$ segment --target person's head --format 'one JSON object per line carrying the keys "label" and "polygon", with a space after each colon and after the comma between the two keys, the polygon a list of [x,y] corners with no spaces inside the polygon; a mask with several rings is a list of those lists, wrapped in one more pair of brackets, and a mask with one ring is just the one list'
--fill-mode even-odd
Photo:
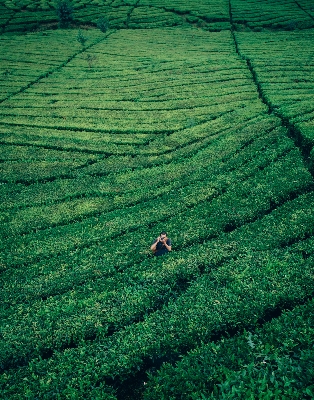
{"label": "person's head", "polygon": [[160,238],[163,239],[167,237],[167,233],[164,231],[163,230],[160,234]]}

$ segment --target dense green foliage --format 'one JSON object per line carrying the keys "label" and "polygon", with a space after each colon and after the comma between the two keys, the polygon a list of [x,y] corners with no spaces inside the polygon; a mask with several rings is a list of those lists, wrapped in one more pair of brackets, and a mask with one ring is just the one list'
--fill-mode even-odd
{"label": "dense green foliage", "polygon": [[73,20],[73,6],[70,0],[58,0],[55,5],[56,7],[56,11],[59,23],[59,27],[63,28],[67,28],[69,25]]}
{"label": "dense green foliage", "polygon": [[[73,399],[142,400],[211,399],[310,399],[314,396],[313,333],[314,198],[313,57],[312,53],[314,10],[306,1],[202,0],[195,3],[184,0],[72,0],[66,23],[72,29],[57,29],[56,1],[2,0],[0,4],[0,223],[0,397],[6,399]],[[149,248],[153,239],[166,228],[173,242],[173,251],[165,257],[153,257]]]}
{"label": "dense green foliage", "polygon": [[[314,32],[296,32],[290,33],[282,32],[275,37],[268,33],[252,34],[240,33],[236,35],[241,55],[251,61],[256,76],[256,80],[260,87],[264,98],[273,112],[281,117],[286,124],[290,124],[305,151],[307,157],[309,156],[314,145],[313,122],[314,112],[312,99],[314,88],[313,82],[314,62],[313,54],[311,50],[311,44],[314,39]],[[296,48],[298,49],[298,57],[294,57],[294,53]],[[312,164],[314,160],[312,157]],[[279,57],[280,65],[278,62]]]}
{"label": "dense green foliage", "polygon": [[268,399],[273,398],[289,399],[312,398],[314,394],[314,360],[313,345],[314,337],[313,300],[303,306],[297,307],[291,312],[286,312],[278,318],[253,332],[247,331],[231,339],[223,339],[218,342],[211,342],[198,348],[187,355],[174,367],[169,364],[165,364],[155,377],[153,374],[145,392],[145,399],[205,399],[235,398],[233,399],[254,398]]}

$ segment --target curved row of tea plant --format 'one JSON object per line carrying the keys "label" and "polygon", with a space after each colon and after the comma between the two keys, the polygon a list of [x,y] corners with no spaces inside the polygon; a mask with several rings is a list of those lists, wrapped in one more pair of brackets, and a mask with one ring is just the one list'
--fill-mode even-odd
{"label": "curved row of tea plant", "polygon": [[14,11],[9,9],[3,4],[0,3],[0,32],[1,34],[5,27],[8,23],[14,14]]}
{"label": "curved row of tea plant", "polygon": [[[216,34],[208,41],[208,34],[200,33],[195,34],[190,30],[182,30],[180,36],[172,30],[164,30],[163,43],[158,42],[157,49],[163,53],[163,63],[167,66],[171,60],[173,70],[166,67],[159,72],[148,70],[143,84],[143,71],[137,66],[142,65],[146,70],[146,61],[142,59],[143,46],[147,45],[146,56],[154,55],[146,40],[155,40],[156,31],[151,31],[142,38],[138,34],[132,37],[126,32],[112,35],[112,40],[108,45],[121,51],[131,46],[134,54],[136,48],[138,56],[125,60],[134,78],[126,81],[125,71],[121,74],[121,60],[117,69],[116,57],[111,58],[111,66],[108,59],[106,67],[86,75],[82,61],[77,56],[62,69],[5,102],[0,109],[2,126],[1,131],[2,142],[28,145],[39,145],[68,150],[96,149],[108,157],[112,154],[130,155],[171,153],[176,149],[204,139],[208,136],[207,130],[212,129],[220,121],[222,126],[234,124],[232,114],[228,122],[228,114],[244,109],[249,116],[262,112],[265,108],[259,101],[244,62],[236,57],[232,67],[227,66],[227,53],[218,53],[219,46],[223,45],[227,50],[232,48],[232,40],[230,34]],[[2,164],[3,172],[7,177],[5,182],[20,182],[31,183],[37,180],[45,181],[59,176],[71,177],[79,172],[61,169],[57,175],[53,164],[51,174],[47,169],[42,176],[42,169],[38,169],[38,177],[35,172],[36,168],[22,163],[10,161]],[[188,60],[185,47],[192,34],[199,40],[199,44],[190,46],[191,54],[195,58],[195,51],[202,49],[215,55],[215,65],[208,68],[200,67],[204,54],[197,55],[197,64],[188,63],[179,76],[169,79],[169,73],[177,73],[183,62],[174,62],[172,53],[166,44],[170,38],[178,43],[176,52]],[[152,91],[156,89],[156,76],[160,84],[159,91],[171,93],[171,100],[160,101],[162,95],[158,94],[159,101],[151,102]],[[97,103],[91,98],[92,105],[86,104],[90,88],[98,86]],[[128,100],[126,105],[123,92],[132,97],[140,95],[141,99],[135,105]],[[98,58],[106,56],[106,47],[92,47]],[[193,101],[187,102],[175,97],[193,95]],[[112,98],[118,86],[120,95],[115,102]],[[66,103],[55,96],[57,92],[67,98]],[[53,98],[43,104],[42,94]],[[79,71],[79,77],[74,79],[72,70]],[[108,109],[103,107],[109,97],[110,101]],[[111,77],[101,78],[101,74],[105,77],[109,69]],[[94,174],[98,164],[92,162]],[[211,96],[214,89],[217,96]],[[72,106],[79,102],[79,108]],[[32,181],[27,182],[31,173]],[[203,91],[200,98],[199,87]],[[182,41],[182,34],[187,36]],[[71,102],[72,108],[66,107]],[[218,118],[225,114],[226,118]],[[103,170],[102,163],[99,170]],[[162,64],[159,58],[158,65]],[[33,107],[35,101],[37,106]]]}
{"label": "curved row of tea plant", "polygon": [[[118,384],[134,374],[145,365],[145,360],[162,358],[171,359],[211,338],[213,334],[228,329],[253,326],[267,314],[267,310],[295,304],[312,293],[314,286],[312,275],[313,256],[309,253],[305,260],[299,249],[303,247],[303,242],[286,249],[276,250],[265,250],[282,243],[287,243],[289,234],[296,240],[304,235],[304,223],[311,217],[310,223],[313,227],[313,215],[309,212],[313,207],[313,195],[299,197],[263,219],[258,229],[256,223],[225,236],[217,242],[201,246],[197,253],[192,253],[184,259],[167,261],[168,269],[171,264],[189,266],[205,264],[207,269],[209,258],[211,272],[194,281],[187,292],[158,311],[147,316],[144,321],[129,326],[108,338],[92,344],[85,342],[76,349],[69,349],[64,352],[55,352],[49,360],[35,359],[28,366],[17,371],[7,372],[1,379],[10,394],[30,391],[34,395],[39,393],[46,397],[51,390],[64,394],[70,390],[77,395],[83,393],[88,398],[93,398],[89,388],[108,383],[115,383],[111,380],[116,376]],[[224,264],[216,270],[211,269],[229,246],[235,246],[235,242],[241,243],[246,242],[259,248],[258,256],[250,247],[244,246],[236,259]],[[298,202],[299,219],[290,219],[296,207]],[[312,244],[305,242],[305,246],[309,249],[313,248]],[[297,227],[302,230],[296,235],[295,231]],[[311,230],[310,225],[305,230]]]}
{"label": "curved row of tea plant", "polygon": [[[203,150],[188,158],[179,158],[169,163],[149,168],[142,168],[97,176],[86,176],[83,169],[77,170],[78,176],[72,180],[68,179],[64,182],[58,179],[50,183],[45,183],[28,186],[10,193],[2,191],[3,198],[1,219],[8,234],[21,234],[32,230],[41,229],[60,224],[71,220],[75,221],[81,217],[111,211],[115,209],[128,207],[160,196],[170,191],[193,184],[198,181],[207,181],[211,175],[211,183],[218,181],[213,172],[220,176],[228,171],[228,165],[234,161],[229,162],[228,157],[234,156],[240,148],[251,140],[257,139],[256,145],[268,146],[269,162],[293,149],[293,143],[284,137],[284,129],[274,129],[271,133],[267,134],[279,121],[265,117],[251,120],[242,126],[235,126],[230,130],[224,131],[212,136],[210,150]],[[257,130],[262,128],[265,135],[264,141],[260,140],[261,133]],[[234,134],[236,127],[237,137],[231,141],[230,136]],[[262,159],[267,161],[267,155],[263,154]],[[245,157],[247,152],[242,152],[241,157]],[[67,214],[71,215],[71,219],[65,218]],[[96,162],[88,159],[84,162]],[[77,162],[73,156],[72,163]],[[275,144],[279,147],[274,151]],[[245,173],[249,175],[249,170]],[[153,187],[150,182],[154,182]]]}
{"label": "curved row of tea plant", "polygon": [[[221,146],[203,150],[202,155],[202,159],[209,158],[212,162],[212,170],[207,169],[207,178],[211,177],[212,182],[207,188],[202,181],[191,181],[185,188],[182,185],[178,193],[178,187],[171,191],[171,188],[166,188],[170,193],[170,199],[173,199],[173,205],[178,209],[182,208],[186,210],[197,205],[200,201],[215,197],[226,192],[231,184],[235,185],[240,180],[242,181],[254,176],[259,169],[264,169],[269,163],[278,159],[290,152],[290,155],[279,162],[278,166],[290,159],[292,155],[291,151],[293,147],[291,142],[283,137],[281,129],[272,131],[267,135],[262,131],[258,131],[260,124],[257,124],[255,134],[251,125],[244,129],[240,138],[240,132],[235,136],[233,132],[231,133],[234,138],[233,143],[235,154],[222,151],[225,146],[225,141],[221,141]],[[128,254],[134,242],[131,239],[134,234],[130,232],[128,240],[124,240],[124,246],[128,243],[127,250],[121,254],[121,243],[120,246],[119,259],[115,260],[112,253],[110,257],[111,247],[117,247],[110,242],[109,249],[100,248],[98,243],[102,242],[102,237],[93,245],[87,246],[87,255],[80,258],[88,260],[95,251],[98,255],[105,251],[109,252],[106,262],[112,264],[112,257],[115,264],[120,266],[125,265],[134,258],[137,254],[131,254],[130,260]],[[23,277],[14,278],[13,271],[8,270],[8,276],[4,277],[7,286],[12,275],[13,281],[23,282]],[[143,229],[139,229],[141,233],[137,235],[141,238],[141,245],[145,247],[145,237]],[[214,160],[219,148],[221,153],[222,159]],[[303,173],[305,181],[305,188],[309,181],[307,177]],[[175,196],[180,196],[182,204],[175,200]],[[63,264],[60,259],[52,261],[56,264]],[[53,270],[58,272],[54,266],[49,272],[50,277]],[[22,268],[21,272],[25,271],[25,266],[22,259]],[[26,276],[32,271],[32,264],[30,267]],[[231,134],[225,140],[231,141]],[[63,257],[68,258],[70,254],[66,253]],[[26,219],[26,215],[21,214],[20,217]],[[108,248],[108,238],[104,240]],[[298,155],[294,154],[295,161],[297,161]],[[90,264],[96,261],[94,256]],[[34,276],[31,273],[30,280],[33,280]],[[49,252],[50,261],[53,253]],[[164,224],[163,217],[159,223]],[[47,210],[47,212],[52,213],[53,209]],[[35,213],[41,208],[39,207],[35,209]],[[9,267],[8,259],[6,257],[6,263]],[[31,213],[27,218],[34,217]],[[95,219],[96,227],[99,220]],[[69,268],[69,259],[66,264]],[[261,152],[266,147],[267,151]],[[255,135],[255,141],[251,140]],[[234,217],[235,216],[231,215],[226,218]],[[195,193],[194,197],[190,193]],[[170,200],[166,200],[167,205]],[[44,259],[44,263],[49,262]],[[292,183],[292,188],[295,184],[296,183]],[[58,192],[59,188],[54,189]],[[78,262],[75,258],[74,263]],[[300,173],[303,168],[299,169]],[[43,218],[44,214],[39,217]],[[200,156],[197,160],[201,160]],[[200,170],[200,178],[202,174]],[[42,196],[46,196],[43,192]]]}
{"label": "curved row of tea plant", "polygon": [[[70,179],[59,179],[30,185],[14,184],[8,184],[0,186],[1,196],[3,200],[1,208],[4,212],[12,212],[13,208],[20,209],[36,205],[38,211],[39,206],[61,203],[70,199],[103,195],[102,184],[104,177],[109,176],[110,182],[115,183],[113,178],[137,169],[143,174],[150,174],[148,169],[146,173],[144,168],[162,165],[170,165],[174,162],[181,164],[188,157],[194,157],[199,151],[200,157],[205,153],[209,154],[214,166],[225,160],[225,151],[231,155],[240,151],[242,147],[246,147],[254,137],[258,137],[263,132],[267,133],[276,128],[280,122],[278,118],[270,118],[266,115],[254,115],[249,118],[237,113],[217,119],[209,126],[211,134],[206,138],[203,133],[204,138],[200,141],[196,141],[191,145],[180,148],[175,151],[158,156],[149,156],[141,155],[134,157],[110,157],[80,170]],[[111,196],[121,203],[123,192],[119,190]],[[219,149],[222,159],[216,157],[215,149]],[[195,167],[189,173],[197,174]],[[235,148],[230,147],[232,142]],[[110,172],[115,173],[110,176]],[[159,180],[164,178],[160,176]]]}
{"label": "curved row of tea plant", "polygon": [[[174,131],[201,123],[227,112],[244,107],[253,106],[254,97],[257,103],[256,92],[249,73],[244,62],[236,54],[230,69],[230,53],[234,47],[230,33],[213,33],[212,37],[205,33],[183,28],[179,33],[172,29],[168,30],[164,29],[162,42],[156,42],[157,30],[151,30],[147,33],[140,31],[131,34],[127,31],[121,31],[114,34],[104,43],[93,46],[94,61],[90,72],[86,63],[86,51],[72,60],[61,70],[35,84],[1,108],[1,122],[12,129],[12,126],[26,126],[76,131],[85,130],[97,133],[107,132],[112,134],[127,133],[153,133],[170,134]],[[163,113],[161,102],[189,97],[198,98],[210,97],[215,90],[215,100],[212,104],[205,104],[200,98],[200,105],[195,101],[193,108],[176,108],[174,100],[171,110],[168,106]],[[232,99],[230,103],[223,97],[221,104],[218,97],[234,91],[235,85],[243,95]],[[158,74],[151,70],[151,58],[160,64],[165,63],[168,68]],[[47,95],[50,107],[29,107],[30,103],[39,102]],[[158,100],[158,110],[143,108],[142,103],[150,102]],[[218,66],[204,69],[196,68],[203,61]],[[133,105],[129,111],[124,105],[124,101],[140,103],[138,109]],[[177,74],[182,58],[189,69]],[[58,102],[65,99],[73,104],[70,109]],[[176,49],[170,49],[167,43],[171,37]],[[149,69],[144,81],[142,68],[146,69],[149,60]],[[83,99],[85,107],[72,107]],[[101,102],[102,108],[94,108],[94,100]],[[162,52],[164,57],[156,59],[154,52]],[[111,104],[108,110],[103,106],[109,100]],[[23,108],[19,107],[19,100],[23,98]],[[217,52],[222,45],[225,52]],[[112,101],[116,101],[116,111],[112,105]],[[152,49],[151,41],[156,43]],[[169,60],[172,64],[169,70]],[[27,108],[26,98],[29,102]],[[190,43],[192,36],[194,40]]]}
{"label": "curved row of tea plant", "polygon": [[[73,25],[79,25],[87,24],[96,26],[100,17],[108,19],[112,28],[122,29],[127,28],[151,28],[192,24],[201,27],[206,30],[215,31],[230,30],[230,8],[232,13],[233,27],[239,30],[247,29],[260,30],[264,28],[293,30],[298,29],[306,29],[314,26],[313,15],[313,7],[304,0],[298,2],[291,0],[272,1],[242,0],[206,1],[202,0],[194,4],[185,0],[154,0],[104,1],[72,0],[73,10]],[[21,2],[17,0],[3,1],[4,16],[2,25],[5,32],[17,32],[42,29],[46,27],[55,27],[57,23],[57,15],[53,1],[35,1],[25,0]]]}
{"label": "curved row of tea plant", "polygon": [[[147,199],[143,195],[145,186],[138,192],[130,193],[130,199],[136,199],[134,206],[130,205],[108,213],[101,214],[70,224],[62,223],[51,229],[32,233],[22,237],[15,236],[14,243],[9,239],[3,241],[3,252],[2,259],[6,265],[23,263],[44,255],[61,252],[71,248],[79,248],[87,244],[95,243],[104,238],[119,235],[124,232],[140,226],[146,221],[151,224],[161,219],[166,219],[177,210],[184,210],[186,202],[191,204],[191,197],[185,195],[184,191],[189,192],[189,173],[184,175],[184,168],[182,177],[186,180],[186,188],[181,194],[183,202],[177,200],[175,191],[184,183],[179,181],[177,185],[169,183],[167,190],[174,190],[173,207],[167,198],[161,181],[160,195],[156,197],[158,193],[151,192],[148,186]],[[254,178],[257,167],[262,165],[263,169],[272,161],[285,154],[291,149],[292,144],[284,138],[280,140],[281,131],[269,136],[269,150],[264,153],[261,158],[254,157],[251,171],[245,163],[242,169],[240,165],[237,171],[231,171],[229,182],[226,174],[226,170],[222,164],[221,176],[219,172],[219,163],[215,165],[213,170],[208,169],[204,171],[212,181],[218,183],[217,189],[210,184],[205,185],[202,181],[202,169],[194,165],[195,170],[191,180],[198,182],[200,197],[204,199],[204,188],[211,197],[213,189],[220,194],[222,187],[227,188],[232,181],[249,177],[252,170]],[[283,169],[292,159],[295,165],[287,175],[295,174],[296,179],[284,183],[283,187],[277,188],[284,193],[304,185],[309,185],[311,181],[310,175],[304,169],[299,153],[292,151],[278,163]],[[22,215],[15,221],[17,233],[20,226],[23,230],[23,222],[18,222]],[[43,214],[35,224],[39,229],[42,225]],[[275,203],[284,198],[278,194],[274,199]],[[160,204],[168,204],[164,209],[160,209]],[[25,218],[26,223],[31,215],[26,213]],[[123,198],[120,197],[120,207],[123,206]],[[286,179],[278,174],[277,180]],[[127,214],[128,218],[121,226],[121,224]],[[147,186],[151,182],[148,175]],[[302,180],[298,179],[299,174],[303,176]],[[52,217],[49,224],[54,223]],[[147,200],[144,202],[139,202],[139,200]],[[260,173],[260,179],[264,179]],[[248,154],[250,160],[252,155]],[[13,225],[11,229],[15,230]]]}
{"label": "curved row of tea plant", "polygon": [[313,299],[304,305],[297,307],[290,312],[286,311],[279,317],[252,332],[246,331],[240,335],[229,339],[224,339],[218,342],[211,342],[192,351],[175,365],[165,364],[155,376],[151,375],[147,382],[141,384],[145,389],[143,398],[151,400],[190,399],[250,398],[256,398],[260,395],[293,399],[309,398],[314,396],[313,386],[314,372],[314,356],[312,344],[314,340]]}
{"label": "curved row of tea plant", "polygon": [[240,31],[246,28],[258,31],[264,28],[290,30],[314,28],[314,18],[304,10],[298,6],[298,2],[293,0],[263,0],[259,1],[253,0],[230,0],[232,17],[235,29]]}
{"label": "curved row of tea plant", "polygon": [[[92,287],[87,291],[85,286],[69,292],[69,295],[65,294],[62,300],[58,296],[53,299],[48,299],[45,304],[43,309],[41,300],[36,307],[34,302],[24,307],[22,304],[18,305],[17,309],[21,319],[17,318],[17,314],[13,313],[11,324],[6,323],[11,320],[8,316],[1,328],[4,339],[2,343],[2,365],[8,365],[9,360],[18,360],[39,354],[41,354],[52,346],[62,347],[71,341],[75,342],[92,334],[97,336],[92,327],[101,326],[99,334],[100,337],[105,334],[104,324],[118,324],[117,315],[125,315],[125,311],[113,312],[113,319],[108,321],[102,318],[102,312],[108,317],[108,312],[105,312],[103,300],[109,295],[108,307],[112,309],[114,302],[112,296],[112,291],[116,296],[121,306],[120,298],[125,297],[120,293],[116,293],[120,281],[124,292],[126,285],[126,293],[132,293],[133,291],[130,284],[126,284],[125,276],[116,275],[117,281],[112,274],[106,279],[109,283],[109,287],[107,282],[101,280],[95,281]],[[261,189],[263,182],[258,176],[253,182],[242,182],[238,185],[235,185],[235,190],[230,193],[212,200],[210,205],[206,204],[202,207],[195,208],[185,214],[181,212],[176,218],[172,218],[177,226],[172,226],[171,219],[169,225],[174,230],[179,230],[179,224],[188,237],[177,241],[183,248],[187,245],[192,242],[193,246],[187,253],[186,257],[182,256],[180,250],[178,253],[179,260],[186,260],[192,253],[192,260],[196,261],[195,255],[202,251],[197,249],[196,243],[205,241],[216,236],[225,229],[226,225],[233,223],[235,227],[239,226],[262,213],[268,210],[257,205],[257,193],[261,196],[261,203],[263,204],[268,196]],[[296,200],[299,204],[298,210],[299,214],[294,219],[291,223],[291,226],[287,226],[289,217],[295,205],[294,202],[289,202],[279,208],[270,214],[270,222],[274,224],[273,218],[279,213],[279,220],[286,225],[283,232],[284,240],[287,241],[287,236],[292,234],[293,240],[298,238],[298,231],[301,238],[310,234],[313,224],[313,215],[311,214],[312,200],[313,195],[308,195]],[[254,236],[257,236],[260,250],[264,241],[266,248],[269,247],[269,239],[272,247],[273,245],[280,242],[281,231],[276,236],[274,231],[269,238],[266,234],[266,229],[270,229],[268,224],[269,218],[265,217],[260,221],[253,223],[254,229]],[[286,195],[283,191],[284,181],[276,180],[265,168],[262,172],[266,178],[265,189],[276,196],[274,192],[276,187],[279,188],[280,195],[286,197]],[[155,286],[156,280],[153,281],[153,298],[145,297],[151,308],[154,308],[154,301],[159,302],[161,294],[167,286],[167,279],[163,275],[159,289]],[[233,213],[230,213],[230,203],[236,201],[238,204],[239,222],[236,221]],[[147,303],[139,300],[139,294],[135,292],[136,303],[140,305],[140,310],[146,310]],[[234,238],[238,231],[243,235],[242,231],[248,229],[249,237],[251,228],[250,224],[246,227],[240,228],[229,236]],[[19,342],[24,351],[19,350],[17,353],[9,342],[13,339],[13,343]],[[134,314],[131,310],[131,317],[128,313],[127,321],[123,319],[121,325],[122,328],[129,319],[138,318],[138,314]],[[251,188],[252,194],[252,198],[247,198],[248,190],[246,186],[253,187],[258,185],[259,189],[254,191]],[[77,314],[78,307],[84,309],[86,313],[88,324],[81,313]],[[61,319],[60,313],[62,309],[58,308],[58,304],[62,304],[66,308]],[[188,279],[183,272],[181,278],[179,273],[175,272],[176,279]],[[138,272],[136,268],[135,274],[137,279],[131,278],[137,288],[138,282]],[[151,276],[147,263],[143,263],[146,266],[144,274],[148,273],[150,282]],[[140,289],[142,290],[144,284],[145,290],[149,289],[141,278]],[[277,173],[281,177],[287,174],[280,169]],[[60,328],[61,333],[57,333],[58,319],[61,323]],[[259,229],[262,230],[263,239],[261,239],[257,233]],[[97,302],[99,306],[94,316],[94,306]],[[28,331],[26,344],[23,338],[26,331]],[[256,213],[254,216],[253,202],[256,202]],[[34,333],[36,337],[32,338],[32,327],[36,327]],[[287,220],[282,221],[281,209]],[[250,236],[250,247],[255,242]],[[36,350],[31,350],[29,347],[30,344],[32,349],[36,342]],[[205,246],[211,247],[213,242],[208,242]],[[266,203],[273,202],[275,198],[270,198]],[[65,328],[68,333],[72,332],[71,336],[65,335]],[[269,181],[274,182],[274,187],[269,186]],[[204,219],[200,225],[200,218],[201,214]],[[38,328],[43,333],[38,337]],[[202,258],[202,265],[206,264],[206,260]],[[176,283],[169,282],[170,288]],[[291,159],[287,164],[291,169]],[[79,306],[78,298],[81,298],[81,306]],[[288,182],[295,178],[287,177]],[[130,271],[128,268],[127,275],[129,278]],[[296,223],[300,225],[296,231]],[[145,237],[147,237],[149,232],[145,232]],[[90,297],[90,290],[92,290],[92,296]],[[38,306],[37,317],[35,313]],[[184,221],[188,222],[184,227]],[[88,293],[87,297],[85,302],[86,292]],[[57,330],[51,331],[52,327]],[[42,317],[46,316],[50,322],[45,318]],[[244,206],[242,210],[241,202]],[[278,229],[282,229],[279,224]],[[243,243],[245,239],[241,237]],[[81,291],[83,298],[79,294]],[[126,310],[129,306],[127,302]],[[241,190],[243,198],[241,199]],[[39,243],[43,243],[42,239]],[[65,300],[68,296],[69,300]],[[78,316],[73,319],[76,314]],[[49,336],[49,331],[52,336]],[[303,214],[301,211],[303,207]]]}
{"label": "curved row of tea plant", "polygon": [[[251,62],[256,78],[266,102],[274,112],[290,124],[296,135],[300,136],[299,142],[309,156],[314,144],[314,106],[312,101],[314,90],[314,60],[311,48],[311,44],[314,38],[314,32],[308,31],[307,33],[299,32],[288,33],[284,32],[278,34],[274,36],[266,33],[256,33],[252,34],[242,33],[237,33],[236,36],[239,46],[240,53]],[[298,49],[298,57],[296,58],[294,53]],[[314,159],[311,156],[313,164]]]}
{"label": "curved row of tea plant", "polygon": [[[235,185],[239,180],[243,181],[255,175],[260,169],[264,169],[277,159],[283,166],[292,155],[297,162],[299,155],[291,153],[293,146],[292,142],[283,135],[284,130],[276,128],[276,119],[265,117],[249,121],[236,131],[232,130],[219,137],[207,148],[202,150],[187,166],[187,182],[173,182],[160,188],[155,194],[160,196],[164,192],[169,192],[170,198],[164,198],[167,206],[171,198],[176,209],[189,209],[197,205],[201,201],[208,200],[226,192],[231,184]],[[63,275],[69,273],[69,268],[74,269],[74,280],[83,282],[89,277],[95,277],[100,272],[98,268],[105,271],[111,271],[115,265],[125,268],[128,264],[142,259],[146,252],[132,253],[134,246],[134,233],[123,234],[123,245],[119,244],[120,236],[113,240],[99,238],[97,242],[66,253],[51,259],[53,253],[49,253],[49,260],[45,258],[39,268],[33,264],[24,265],[22,258],[22,269],[15,275],[10,268],[3,277],[3,293],[10,297],[9,292],[16,293],[11,300],[15,303],[22,294],[21,301],[25,301],[30,295],[29,291],[20,292],[20,284],[17,288],[19,295],[14,288],[14,282],[25,283],[36,288],[34,292],[38,291],[37,296],[52,294],[51,292],[41,293],[36,286],[46,285],[48,279],[53,288],[59,293],[58,284],[63,287],[71,287],[72,278],[68,283],[63,279]],[[48,208],[39,202],[39,207],[28,208],[15,215],[16,220],[31,221],[38,213],[39,219],[47,218],[47,214],[56,214],[60,216],[62,209],[58,209],[57,195],[69,187],[69,182],[64,182],[65,187],[53,183],[41,186],[49,186],[40,192],[37,184],[33,194],[28,187],[22,194],[23,201],[29,196],[30,204],[36,200],[45,199],[50,192],[50,199],[54,201],[55,205]],[[139,245],[146,249],[147,228],[136,228]],[[84,183],[98,194],[101,187],[92,187],[92,182],[83,180],[79,182],[74,181],[73,190],[77,187],[75,182],[80,184],[79,190],[84,190]],[[140,191],[139,195],[130,192],[131,200],[145,198],[145,194]],[[78,261],[81,263],[81,272],[79,277],[75,272]],[[160,222],[160,227],[153,225],[148,229],[162,230],[163,217]],[[120,194],[120,208],[122,199],[126,205],[127,197]],[[300,168],[300,172],[304,177],[304,189],[308,180]],[[43,276],[36,279],[39,270],[50,278]],[[211,180],[210,186],[206,186],[203,181],[207,178]],[[61,272],[62,284],[59,277],[60,272],[55,265],[62,266]],[[104,266],[99,266],[99,258],[104,259]],[[119,253],[113,255],[113,249],[119,247]],[[17,197],[17,193],[13,191],[11,201]],[[202,170],[194,167],[199,164],[203,164]],[[179,195],[182,203],[176,200]],[[176,222],[176,215],[173,222],[175,228]],[[52,281],[55,274],[57,282]],[[93,265],[98,264],[96,271]],[[155,234],[149,232],[149,237]],[[227,218],[234,217],[228,214]],[[283,157],[289,153],[288,158]],[[7,258],[5,263],[9,266]],[[43,284],[39,283],[43,278]],[[182,240],[179,235],[177,239]],[[66,265],[66,270],[62,269]],[[7,292],[4,287],[8,288]]]}
{"label": "curved row of tea plant", "polygon": [[[1,391],[8,398],[79,398],[106,399],[143,397],[145,371],[159,368],[164,361],[172,361],[224,333],[252,329],[266,320],[271,312],[302,303],[313,294],[313,235],[314,217],[313,179],[304,162],[304,155],[287,136],[292,131],[280,126],[284,118],[273,116],[254,74],[254,67],[230,32],[211,33],[189,28],[113,32],[105,42],[82,52],[51,73],[0,104],[2,153],[1,216],[2,226],[0,339]],[[154,237],[165,228],[173,240],[173,252],[162,258],[151,258],[149,247]],[[129,27],[140,8],[139,1],[125,21]],[[98,3],[78,10],[92,16]],[[133,381],[139,386],[139,395],[132,393]],[[194,17],[185,13],[181,19]],[[244,60],[236,54],[239,48]]]}
{"label": "curved row of tea plant", "polygon": [[[5,33],[20,32],[53,28],[57,27],[58,18],[56,10],[56,1],[42,1],[39,2],[27,0],[20,1],[16,0],[10,0],[4,1],[2,0],[4,11],[12,17],[3,21],[3,28]],[[96,26],[98,20],[105,17],[110,23],[110,28],[125,28],[128,16],[133,10],[135,1],[131,0],[126,2],[122,1],[104,1],[94,2],[73,0],[71,3],[73,7],[73,13],[72,11],[73,20],[72,24],[77,25],[82,25],[86,24]]]}
{"label": "curved row of tea plant", "polygon": [[[0,36],[0,45],[1,51],[0,60],[1,64],[0,69],[0,103],[9,97],[22,91],[31,85],[63,66],[73,57],[81,52],[81,45],[76,41],[76,32],[68,32],[66,36],[60,31],[51,31],[46,33],[28,34],[24,36],[15,37],[4,35]],[[102,34],[95,31],[90,33],[91,43],[88,44],[91,45],[106,37]],[[69,41],[73,43],[69,47]],[[27,53],[24,52],[27,47]]]}

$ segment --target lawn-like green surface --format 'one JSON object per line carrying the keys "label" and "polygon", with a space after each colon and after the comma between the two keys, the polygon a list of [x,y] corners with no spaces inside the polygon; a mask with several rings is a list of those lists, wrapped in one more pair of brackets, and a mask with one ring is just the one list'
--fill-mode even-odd
{"label": "lawn-like green surface", "polygon": [[[305,1],[201,1],[196,4],[183,0],[163,1],[74,1],[74,20],[67,29],[58,29],[53,1],[8,0],[0,2],[0,147],[0,274],[0,399],[164,399],[310,399],[314,397],[313,304],[314,193],[313,189],[314,107],[313,8]],[[151,241],[165,229],[173,241],[173,251],[165,257],[153,258],[150,249]],[[105,34],[95,27],[98,18],[105,15],[110,21],[110,28]],[[83,47],[77,40],[79,26],[88,40]]]}

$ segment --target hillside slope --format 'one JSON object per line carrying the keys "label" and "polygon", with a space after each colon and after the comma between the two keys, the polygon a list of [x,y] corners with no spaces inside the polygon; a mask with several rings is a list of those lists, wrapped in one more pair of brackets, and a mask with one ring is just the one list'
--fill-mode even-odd
{"label": "hillside slope", "polygon": [[[52,1],[1,0],[0,73],[0,218],[1,224],[0,289],[0,391],[4,399],[251,399],[309,399],[313,397],[313,278],[314,202],[313,179],[314,143],[314,107],[313,8],[305,1],[202,1],[193,6],[184,0],[162,1],[74,1],[74,20],[68,29],[59,29]],[[165,229],[173,241],[173,251],[165,257],[153,257],[149,248],[153,239]],[[110,28],[105,34],[94,27],[102,15],[110,19]],[[79,26],[87,39],[83,46],[77,40]]]}

